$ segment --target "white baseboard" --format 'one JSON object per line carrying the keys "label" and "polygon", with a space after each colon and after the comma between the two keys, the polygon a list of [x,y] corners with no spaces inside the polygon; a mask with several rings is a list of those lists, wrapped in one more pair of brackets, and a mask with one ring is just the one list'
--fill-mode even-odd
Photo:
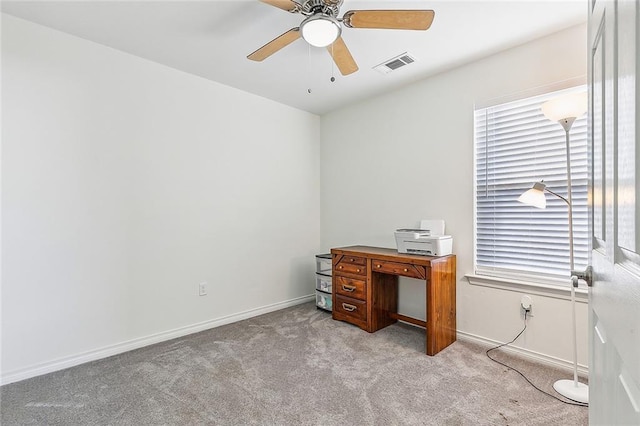
{"label": "white baseboard", "polygon": [[[515,346],[508,345],[499,349],[512,354],[520,356],[538,363],[555,367],[561,368],[569,372],[573,373],[573,362],[565,360],[538,352]],[[471,342],[487,347],[487,348],[497,346],[505,342],[500,342],[480,336],[464,332],[457,330],[457,336],[459,340]],[[588,377],[588,366],[578,364],[578,374],[585,377]]]}
{"label": "white baseboard", "polygon": [[315,300],[314,294],[272,304],[207,321],[135,339],[74,355],[39,364],[25,368],[5,373],[0,378],[0,385],[4,385],[60,370],[108,357],[154,344],[210,329],[268,313]]}

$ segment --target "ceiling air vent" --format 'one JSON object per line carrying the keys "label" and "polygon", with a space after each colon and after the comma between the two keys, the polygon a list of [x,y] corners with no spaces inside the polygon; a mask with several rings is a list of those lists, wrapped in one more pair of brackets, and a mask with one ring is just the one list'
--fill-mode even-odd
{"label": "ceiling air vent", "polygon": [[378,65],[373,67],[373,69],[383,74],[386,74],[390,72],[415,62],[415,58],[405,52]]}

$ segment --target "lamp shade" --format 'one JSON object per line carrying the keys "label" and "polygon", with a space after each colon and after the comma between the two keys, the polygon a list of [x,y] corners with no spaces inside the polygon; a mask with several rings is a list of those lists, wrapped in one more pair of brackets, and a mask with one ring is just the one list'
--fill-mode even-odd
{"label": "lamp shade", "polygon": [[583,115],[587,111],[588,105],[588,101],[587,92],[582,92],[578,93],[573,93],[561,96],[546,102],[541,106],[542,111],[546,118],[552,121],[558,121],[569,118],[577,118]]}
{"label": "lamp shade", "polygon": [[533,187],[522,194],[518,199],[519,202],[542,209],[546,209],[546,197],[544,191],[546,186],[543,182],[534,183]]}
{"label": "lamp shade", "polygon": [[341,27],[339,22],[333,17],[319,13],[306,18],[300,25],[301,36],[311,45],[317,47],[325,47],[330,45],[341,35]]}

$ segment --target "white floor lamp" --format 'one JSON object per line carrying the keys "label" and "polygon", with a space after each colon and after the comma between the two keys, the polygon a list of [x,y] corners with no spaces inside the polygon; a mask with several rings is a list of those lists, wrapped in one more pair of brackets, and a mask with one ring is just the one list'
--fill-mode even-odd
{"label": "white floor lamp", "polygon": [[540,208],[546,208],[546,202],[545,191],[563,200],[568,205],[569,245],[571,280],[572,329],[573,357],[573,380],[559,380],[554,383],[554,389],[560,394],[569,399],[579,402],[588,403],[588,385],[578,382],[577,353],[575,300],[575,289],[578,285],[578,277],[574,271],[574,249],[573,222],[570,159],[570,141],[569,132],[575,120],[587,111],[587,93],[582,93],[566,95],[549,101],[542,105],[542,111],[548,119],[559,122],[565,130],[566,138],[567,198],[549,190],[543,182],[537,182],[517,199],[521,202]]}

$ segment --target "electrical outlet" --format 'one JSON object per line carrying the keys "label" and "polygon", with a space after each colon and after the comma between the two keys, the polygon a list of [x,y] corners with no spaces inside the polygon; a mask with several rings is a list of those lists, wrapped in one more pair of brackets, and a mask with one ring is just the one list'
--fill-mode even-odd
{"label": "electrical outlet", "polygon": [[198,291],[199,296],[203,296],[207,295],[207,282],[203,282],[199,284]]}
{"label": "electrical outlet", "polygon": [[533,306],[533,302],[531,297],[527,295],[523,295],[521,298],[521,302],[520,306],[523,317],[526,311],[527,318],[531,317],[533,316],[533,312],[532,308]]}

